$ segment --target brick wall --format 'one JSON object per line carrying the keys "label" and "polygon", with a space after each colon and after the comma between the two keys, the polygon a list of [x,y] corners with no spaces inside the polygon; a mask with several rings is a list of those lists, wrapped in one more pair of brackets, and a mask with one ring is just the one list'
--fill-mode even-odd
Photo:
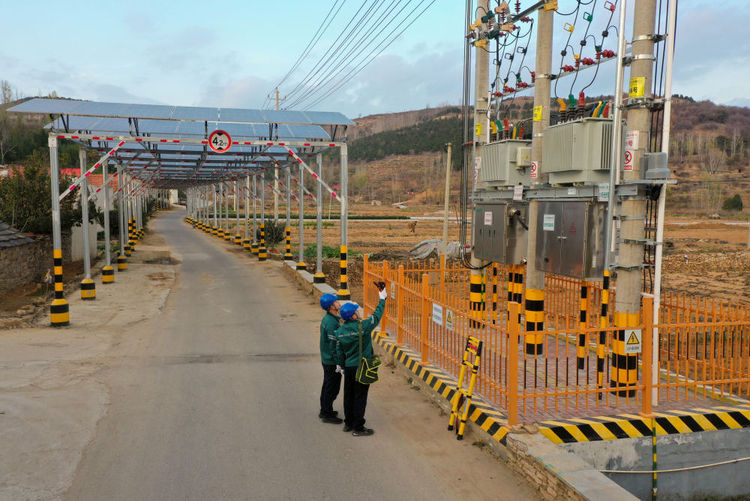
{"label": "brick wall", "polygon": [[[51,236],[40,236],[34,242],[23,245],[0,249],[0,296],[20,286],[41,281],[48,270],[52,270],[53,264]],[[62,233],[63,263],[70,263],[71,255],[71,241],[69,233]]]}

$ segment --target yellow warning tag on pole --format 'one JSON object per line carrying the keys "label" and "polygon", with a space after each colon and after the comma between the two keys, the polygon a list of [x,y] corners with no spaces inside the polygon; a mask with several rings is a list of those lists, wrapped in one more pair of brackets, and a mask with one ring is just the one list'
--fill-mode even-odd
{"label": "yellow warning tag on pole", "polygon": [[543,106],[540,105],[533,108],[533,120],[534,122],[538,122],[542,121],[543,111]]}
{"label": "yellow warning tag on pole", "polygon": [[476,125],[475,123],[475,132],[476,136],[481,136],[482,132],[482,125],[481,123],[477,123]]}
{"label": "yellow warning tag on pole", "polygon": [[558,0],[549,0],[543,5],[543,10],[547,11],[552,10],[558,10]]}
{"label": "yellow warning tag on pole", "polygon": [[630,79],[629,94],[629,98],[639,98],[644,97],[645,93],[645,89],[646,77],[636,77]]}

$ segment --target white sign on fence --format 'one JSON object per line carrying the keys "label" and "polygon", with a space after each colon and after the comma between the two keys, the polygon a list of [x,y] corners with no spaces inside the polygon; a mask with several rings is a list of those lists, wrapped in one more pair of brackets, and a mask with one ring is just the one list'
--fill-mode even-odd
{"label": "white sign on fence", "polygon": [[544,214],[543,219],[543,231],[554,231],[555,229],[555,215],[553,214]]}
{"label": "white sign on fence", "polygon": [[432,309],[432,318],[433,322],[440,326],[444,325],[443,324],[443,307],[433,302]]}
{"label": "white sign on fence", "polygon": [[637,354],[642,352],[642,329],[625,329],[625,354]]}

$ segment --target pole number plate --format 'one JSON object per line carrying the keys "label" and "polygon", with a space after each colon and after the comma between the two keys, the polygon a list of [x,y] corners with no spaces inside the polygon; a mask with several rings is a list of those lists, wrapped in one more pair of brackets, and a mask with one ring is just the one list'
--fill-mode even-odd
{"label": "pole number plate", "polygon": [[209,141],[209,146],[214,152],[219,153],[225,153],[230,149],[231,145],[231,138],[228,133],[222,130],[214,130],[209,136],[208,143]]}

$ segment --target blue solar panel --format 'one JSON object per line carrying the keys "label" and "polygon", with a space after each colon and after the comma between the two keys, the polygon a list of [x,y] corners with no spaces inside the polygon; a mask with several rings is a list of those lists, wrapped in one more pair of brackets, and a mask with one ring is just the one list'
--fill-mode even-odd
{"label": "blue solar panel", "polygon": [[341,113],[331,112],[304,112],[289,110],[248,110],[229,108],[185,107],[157,105],[114,103],[39,98],[35,98],[18,105],[8,110],[16,112],[44,113],[88,116],[197,121],[224,121],[254,123],[272,123],[334,125],[356,125]]}

